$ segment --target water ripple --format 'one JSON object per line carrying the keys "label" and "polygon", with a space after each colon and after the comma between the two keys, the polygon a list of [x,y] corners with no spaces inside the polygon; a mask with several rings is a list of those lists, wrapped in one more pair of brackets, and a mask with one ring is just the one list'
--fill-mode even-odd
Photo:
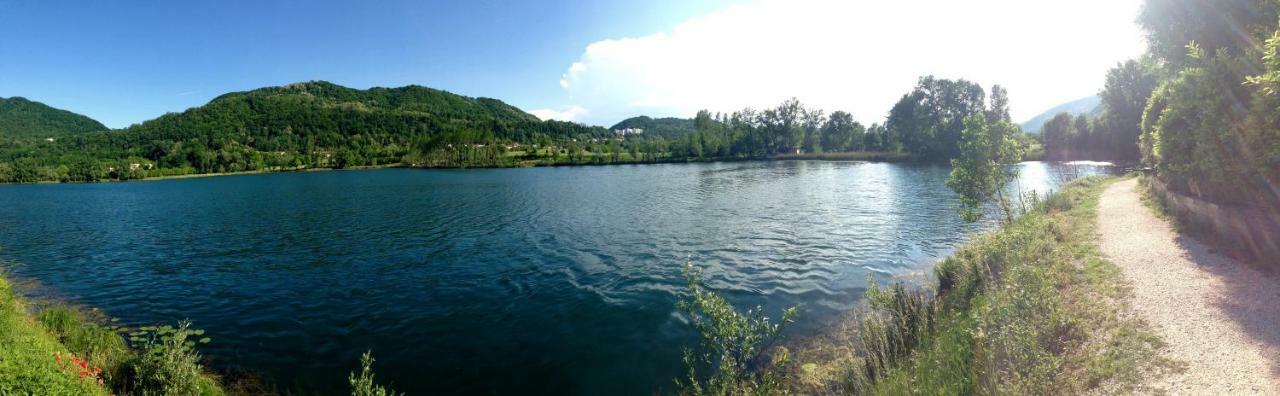
{"label": "water ripple", "polygon": [[[868,277],[879,280],[926,267],[982,225],[961,224],[954,212],[955,198],[943,183],[950,170],[938,166],[828,162],[751,162],[732,163],[456,171],[395,170],[280,174],[133,183],[65,185],[0,186],[0,260],[20,276],[38,279],[50,290],[102,309],[131,325],[191,319],[215,340],[205,351],[218,366],[239,366],[260,372],[285,388],[338,390],[361,352],[373,348],[379,360],[379,374],[412,394],[649,394],[680,374],[680,351],[697,341],[675,306],[684,289],[683,264],[687,260],[704,269],[705,280],[738,307],[761,305],[771,313],[798,304],[803,312],[795,332],[810,331],[858,302]],[[1024,184],[1043,191],[1058,186],[1061,165],[1030,163]],[[1071,174],[1096,172],[1100,168],[1086,164],[1069,169]]]}

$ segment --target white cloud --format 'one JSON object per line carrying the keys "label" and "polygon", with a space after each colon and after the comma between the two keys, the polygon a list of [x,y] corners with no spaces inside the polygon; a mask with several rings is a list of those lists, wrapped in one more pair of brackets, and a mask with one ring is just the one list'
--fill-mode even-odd
{"label": "white cloud", "polygon": [[1015,120],[1026,118],[1055,105],[1098,92],[1106,70],[1118,62],[1141,54],[1143,39],[1134,22],[1139,0],[1030,1],[1026,0],[954,1],[909,0],[893,1],[764,0],[758,3],[736,6],[682,22],[671,30],[642,37],[604,40],[592,43],[559,79],[574,105],[592,109],[588,120],[585,110],[571,114],[576,119],[605,124],[638,114],[688,116],[700,108],[729,112],[747,106],[765,108],[794,95],[807,104],[829,110],[848,110],[864,123],[880,122],[894,102],[923,75],[968,79],[988,87],[995,82],[1009,88]]}
{"label": "white cloud", "polygon": [[545,109],[538,109],[527,111],[531,114],[542,120],[579,121],[584,116],[590,113],[587,109],[577,106],[566,106],[563,110]]}

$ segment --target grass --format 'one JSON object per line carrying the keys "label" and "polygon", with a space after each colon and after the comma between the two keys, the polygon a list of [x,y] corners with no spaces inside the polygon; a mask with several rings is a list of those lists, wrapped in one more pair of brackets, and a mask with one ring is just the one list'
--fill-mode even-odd
{"label": "grass", "polygon": [[63,395],[107,395],[109,391],[94,381],[82,380],[76,373],[62,369],[55,357],[70,354],[68,348],[31,316],[25,303],[17,297],[9,283],[0,277],[0,354],[0,394]]}
{"label": "grass", "polygon": [[[103,315],[60,304],[52,304],[36,308],[15,293],[10,283],[0,275],[0,395],[181,395],[219,396],[225,394],[248,395],[277,394],[275,390],[251,376],[233,380],[224,385],[219,377],[205,370],[195,346],[211,341],[200,330],[191,329],[186,321],[174,326],[149,326],[126,328],[110,325],[110,320]],[[374,382],[371,354],[367,353],[361,359],[361,370],[349,376],[352,395],[383,396],[402,395]]]}
{"label": "grass", "polygon": [[196,332],[182,327],[166,332],[149,332],[154,338],[131,347],[121,333],[138,329],[124,329],[106,324],[107,320],[64,305],[49,305],[36,311],[13,291],[7,280],[0,278],[0,363],[0,394],[69,395],[198,395],[213,396],[225,394],[216,377],[207,373],[199,363],[200,357],[186,337]]}
{"label": "grass", "polygon": [[866,308],[843,326],[845,334],[807,345],[796,353],[794,393],[911,394],[1057,394],[1145,392],[1149,380],[1182,367],[1160,355],[1163,343],[1146,325],[1131,314],[1128,289],[1118,268],[1104,259],[1097,247],[1096,206],[1102,190],[1117,179],[1089,178],[1074,182],[1038,205],[1037,209],[1002,229],[976,239],[936,266],[933,283],[919,288],[901,284],[871,287]]}

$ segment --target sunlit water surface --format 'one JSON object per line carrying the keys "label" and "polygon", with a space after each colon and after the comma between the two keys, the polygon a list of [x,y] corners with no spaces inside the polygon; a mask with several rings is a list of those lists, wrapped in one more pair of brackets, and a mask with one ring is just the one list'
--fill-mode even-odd
{"label": "sunlit water surface", "polygon": [[[340,394],[362,351],[373,349],[379,377],[412,394],[644,394],[671,389],[671,379],[682,373],[681,350],[697,341],[675,306],[685,284],[680,270],[686,259],[703,268],[708,282],[739,307],[761,305],[771,312],[799,304],[801,315],[791,334],[800,337],[859,302],[869,275],[881,280],[926,268],[983,225],[963,224],[955,212],[956,198],[945,185],[948,167],[904,164],[800,161],[479,170],[391,170],[270,174],[129,183],[0,186],[0,257],[14,276],[38,281],[36,292],[100,308],[125,324],[155,324],[189,318],[214,340],[203,350],[216,367],[248,369],[286,389]],[[1068,164],[1022,163],[1019,188],[1048,192],[1072,176],[1110,172],[1105,164]]]}

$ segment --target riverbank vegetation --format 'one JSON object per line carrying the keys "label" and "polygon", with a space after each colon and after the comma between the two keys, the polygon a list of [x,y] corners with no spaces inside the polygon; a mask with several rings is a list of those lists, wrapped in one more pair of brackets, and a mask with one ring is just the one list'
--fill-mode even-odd
{"label": "riverbank vegetation", "polygon": [[1045,122],[1040,131],[1047,158],[1058,160],[1113,160],[1134,162],[1140,158],[1138,139],[1140,132],[1139,125],[1147,101],[1158,83],[1155,68],[1150,59],[1125,61],[1107,72],[1104,86],[1099,95],[1101,99],[1100,112],[1095,116],[1081,114],[1074,117],[1067,113],[1060,113]]}
{"label": "riverbank vegetation", "polygon": [[1234,0],[1219,4],[1166,0],[1149,0],[1140,21],[1149,36],[1150,51],[1159,62],[1161,81],[1147,104],[1141,121],[1142,135],[1140,140],[1144,163],[1155,169],[1158,178],[1178,192],[1218,202],[1254,205],[1273,208],[1280,207],[1280,110],[1280,2]]}
{"label": "riverbank vegetation", "polygon": [[[1113,179],[1089,178],[1071,183],[1001,229],[979,237],[936,266],[933,279],[924,283],[871,284],[866,306],[818,337],[788,344],[788,348],[776,347],[762,356],[785,356],[789,359],[758,360],[758,373],[773,373],[769,383],[763,376],[749,377],[763,394],[798,393],[895,394],[1060,394],[1141,392],[1147,380],[1178,369],[1179,365],[1160,356],[1161,341],[1146,326],[1129,314],[1126,288],[1117,268],[1100,256],[1096,239],[1096,207],[1100,193]],[[736,317],[732,310],[704,309],[705,316]],[[740,337],[727,339],[752,340],[760,338]]]}
{"label": "riverbank vegetation", "polygon": [[[0,276],[0,352],[0,394],[47,395],[150,395],[165,396],[270,395],[279,393],[256,378],[247,377],[230,380],[215,374],[206,368],[197,347],[212,341],[202,330],[194,329],[185,320],[174,326],[121,327],[95,311],[86,311],[58,303],[32,304],[18,295],[8,280]],[[372,367],[374,360],[370,351],[361,356],[359,368],[348,376],[352,396],[389,396],[402,395],[376,382]]]}
{"label": "riverbank vegetation", "polygon": [[[420,86],[359,90],[318,81],[225,94],[200,107],[166,115],[119,130],[88,129],[58,121],[73,113],[50,109],[39,122],[9,114],[10,123],[30,134],[0,134],[0,183],[77,182],[155,178],[189,175],[396,166],[444,168],[541,166],[762,159],[891,160],[948,161],[956,155],[965,117],[986,111],[987,92],[976,83],[926,76],[896,104],[883,124],[861,125],[849,112],[814,109],[793,98],[763,111],[749,108],[730,113],[699,112],[691,119],[637,117],[622,121],[611,129],[557,121],[544,121],[495,99],[466,97]],[[1008,118],[1007,92],[995,85],[989,95],[995,111]],[[21,125],[70,125],[57,133]],[[1029,148],[1038,143],[1019,132],[1019,142]]]}
{"label": "riverbank vegetation", "polygon": [[[201,332],[183,324],[176,327],[149,327],[125,329],[105,324],[76,309],[64,306],[41,307],[33,316],[33,307],[16,295],[9,282],[0,277],[0,349],[6,352],[0,363],[0,394],[83,395],[220,395],[224,393],[216,378],[205,371],[195,345],[202,342],[208,342],[208,338],[196,338]],[[133,334],[127,340],[123,334]]]}
{"label": "riverbank vegetation", "polygon": [[1158,178],[1178,192],[1221,203],[1280,207],[1280,125],[1280,3],[1273,1],[1239,0],[1208,2],[1185,0],[1146,0],[1138,22],[1147,34],[1148,50],[1143,58],[1126,62],[1108,72],[1103,93],[1103,116],[1092,119],[1062,114],[1044,124],[1043,139],[1049,158],[1064,159],[1118,158],[1140,160],[1155,171]]}

